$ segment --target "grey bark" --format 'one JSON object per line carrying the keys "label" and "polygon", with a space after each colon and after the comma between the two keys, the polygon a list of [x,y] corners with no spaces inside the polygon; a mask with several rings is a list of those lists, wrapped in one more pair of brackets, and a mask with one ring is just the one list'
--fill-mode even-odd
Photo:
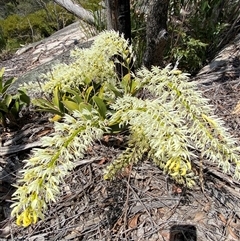
{"label": "grey bark", "polygon": [[131,29],[130,10],[130,0],[106,0],[105,3],[106,3],[107,11],[107,26],[108,30],[113,29],[116,31],[120,31],[119,32],[124,34],[125,38],[129,40],[130,43],[131,41]]}
{"label": "grey bark", "polygon": [[92,25],[95,25],[94,18],[93,14],[89,11],[85,9],[78,4],[75,3],[71,0],[55,0],[53,1],[64,8],[68,11],[72,13],[79,18],[84,21]]}
{"label": "grey bark", "polygon": [[[112,29],[119,32],[121,34],[123,34],[125,39],[127,39],[131,44],[131,30],[130,9],[130,0],[106,0],[105,2],[107,10],[107,26],[108,30]],[[116,70],[120,79],[127,74],[129,70],[125,68],[120,64],[116,64]],[[120,56],[119,57],[119,61],[121,62],[122,60]],[[132,65],[132,71],[134,71]]]}
{"label": "grey bark", "polygon": [[107,29],[109,30],[114,29],[112,18],[110,10],[110,0],[105,0],[106,11]]}
{"label": "grey bark", "polygon": [[153,65],[158,66],[162,66],[163,62],[163,56],[165,47],[168,39],[167,26],[168,11],[169,1],[171,0],[151,0],[153,1],[149,1],[147,20],[146,27],[146,50],[144,55],[143,64],[148,68],[149,68]]}

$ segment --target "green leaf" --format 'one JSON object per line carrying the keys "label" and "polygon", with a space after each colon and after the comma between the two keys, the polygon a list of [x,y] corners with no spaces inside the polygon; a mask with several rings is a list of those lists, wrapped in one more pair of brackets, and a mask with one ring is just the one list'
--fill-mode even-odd
{"label": "green leaf", "polygon": [[87,84],[85,85],[89,85],[91,83],[92,79],[85,77],[84,82]]}
{"label": "green leaf", "polygon": [[31,100],[29,96],[27,95],[25,91],[21,90],[19,90],[17,91],[21,94],[20,95],[19,97],[21,101],[28,105],[29,105]]}
{"label": "green leaf", "polygon": [[36,110],[40,111],[47,112],[61,116],[62,116],[64,115],[65,114],[55,109],[50,108],[46,108],[42,109],[40,108]]}
{"label": "green leaf", "polygon": [[53,96],[52,100],[53,104],[57,107],[59,107],[60,100],[59,102],[60,94],[59,87],[55,87],[53,91]]}
{"label": "green leaf", "polygon": [[125,94],[126,93],[129,93],[129,86],[131,81],[131,77],[130,73],[126,74],[122,79],[121,84],[124,89]]}
{"label": "green leaf", "polygon": [[94,95],[93,100],[97,106],[98,107],[98,111],[101,117],[103,117],[105,120],[106,116],[107,109],[106,105],[102,99],[97,96],[95,96]]}
{"label": "green leaf", "polygon": [[201,9],[203,12],[207,11],[210,7],[209,3],[207,2],[209,1],[203,1],[201,5]]}
{"label": "green leaf", "polygon": [[114,93],[116,97],[121,97],[122,95],[123,94],[119,91],[117,89],[113,84],[109,83],[107,84],[107,88],[114,92]]}
{"label": "green leaf", "polygon": [[104,93],[104,86],[102,86],[99,90],[98,97],[102,99],[103,99]]}
{"label": "green leaf", "polygon": [[32,102],[35,106],[43,108],[47,107],[51,106],[49,107],[53,107],[53,106],[50,102],[46,100],[41,98],[36,98],[38,99],[33,99]]}
{"label": "green leaf", "polygon": [[4,66],[0,71],[0,78],[2,78],[4,74],[5,70]]}
{"label": "green leaf", "polygon": [[57,114],[62,116],[64,113],[62,112],[57,108],[50,102],[47,100],[39,98],[40,99],[36,99],[32,100],[32,103],[39,108],[36,109],[39,111],[49,112],[55,114]]}
{"label": "green leaf", "polygon": [[6,104],[6,105],[8,109],[13,99],[13,97],[11,95],[7,94],[6,94],[3,102]]}
{"label": "green leaf", "polygon": [[73,95],[72,99],[78,103],[79,105],[82,101],[83,103],[83,100],[81,96],[81,93],[76,90],[73,90],[68,88],[67,87],[66,92]]}
{"label": "green leaf", "polygon": [[16,80],[16,78],[11,78],[7,80],[3,86],[2,91],[1,93],[4,94],[8,89]]}
{"label": "green leaf", "polygon": [[14,106],[14,107],[17,113],[18,111],[19,113],[21,106],[20,104],[19,101],[15,101]]}
{"label": "green leaf", "polygon": [[79,108],[79,107],[78,103],[77,103],[73,101],[68,100],[64,100],[63,102],[62,100],[63,105],[65,106],[68,111],[73,112],[74,110],[78,110]]}
{"label": "green leaf", "polygon": [[119,126],[119,124],[115,124],[110,126],[111,130],[111,134],[112,133],[116,134],[120,132],[125,128]]}
{"label": "green leaf", "polygon": [[129,83],[131,80],[131,74],[129,73],[127,73],[122,79],[124,82]]}
{"label": "green leaf", "polygon": [[86,90],[84,98],[84,101],[88,103],[89,102],[89,98],[91,93],[93,89],[93,86],[91,86]]}
{"label": "green leaf", "polygon": [[11,118],[12,119],[16,119],[18,117],[19,113],[19,102],[15,103],[15,104],[11,109],[9,113],[7,113],[7,116]]}
{"label": "green leaf", "polygon": [[3,83],[3,77],[5,69],[6,68],[2,68],[0,71],[0,93],[2,93]]}
{"label": "green leaf", "polygon": [[8,111],[8,109],[6,105],[4,104],[6,103],[0,102],[0,111],[7,113]]}
{"label": "green leaf", "polygon": [[140,89],[136,87],[138,87],[138,83],[136,81],[132,81],[131,84],[130,93],[133,95]]}
{"label": "green leaf", "polygon": [[63,103],[62,104],[63,95],[60,90],[59,87],[55,87],[53,93],[53,97],[52,101],[54,106],[57,107],[58,110],[63,113],[65,112],[65,109]]}
{"label": "green leaf", "polygon": [[83,103],[80,103],[78,108],[80,112],[81,111],[84,109],[88,109],[87,110],[91,111],[93,107],[92,106],[91,104],[82,102]]}

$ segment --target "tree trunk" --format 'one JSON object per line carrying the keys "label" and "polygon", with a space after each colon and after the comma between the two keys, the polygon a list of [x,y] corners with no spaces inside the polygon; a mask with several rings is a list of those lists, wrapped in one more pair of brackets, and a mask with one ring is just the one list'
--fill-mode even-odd
{"label": "tree trunk", "polygon": [[149,1],[149,3],[146,27],[146,50],[144,55],[143,64],[148,68],[149,68],[153,65],[158,66],[162,66],[163,62],[163,56],[168,37],[167,28],[168,9],[169,3],[170,0],[151,0],[153,1]]}
{"label": "tree trunk", "polygon": [[[108,30],[112,29],[119,32],[119,33],[124,35],[124,38],[128,40],[130,45],[131,43],[131,30],[130,9],[130,0],[106,0],[107,16],[107,26]],[[120,79],[127,74],[128,74],[129,70],[129,69],[125,68],[120,64],[116,64],[116,70]],[[119,56],[119,61],[121,62],[122,60]],[[131,71],[133,71],[133,65]]]}
{"label": "tree trunk", "polygon": [[94,17],[92,13],[89,11],[88,11],[82,7],[80,5],[73,2],[71,1],[73,0],[55,0],[53,1],[64,8],[68,11],[72,13],[79,18],[88,23],[92,25],[95,25],[94,21]]}
{"label": "tree trunk", "polygon": [[107,21],[108,29],[114,29],[115,31],[119,31],[119,33],[123,33],[125,38],[129,40],[130,43],[131,41],[131,29],[130,10],[130,0],[106,0],[107,14]]}

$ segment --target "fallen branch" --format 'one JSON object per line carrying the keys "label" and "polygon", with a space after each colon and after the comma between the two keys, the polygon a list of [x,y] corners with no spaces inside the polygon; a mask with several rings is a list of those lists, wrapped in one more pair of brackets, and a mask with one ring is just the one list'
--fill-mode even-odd
{"label": "fallen branch", "polygon": [[37,141],[35,142],[26,144],[12,145],[13,146],[0,147],[0,156],[3,156],[19,152],[24,150],[29,149],[36,147],[41,147],[42,145],[41,141]]}
{"label": "fallen branch", "polygon": [[70,12],[82,20],[86,22],[91,25],[95,25],[95,23],[93,13],[85,9],[81,6],[80,5],[75,3],[70,0],[54,0],[54,2],[66,9],[66,10]]}

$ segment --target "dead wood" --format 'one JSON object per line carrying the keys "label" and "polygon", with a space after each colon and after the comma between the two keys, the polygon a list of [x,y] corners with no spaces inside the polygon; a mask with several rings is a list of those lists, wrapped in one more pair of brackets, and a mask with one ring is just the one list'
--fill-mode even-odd
{"label": "dead wood", "polygon": [[72,13],[76,16],[82,20],[87,22],[88,23],[92,25],[95,25],[94,17],[92,12],[88,11],[85,9],[79,4],[77,4],[70,0],[54,0],[54,2],[55,2],[64,8],[68,11]]}
{"label": "dead wood", "polygon": [[16,153],[29,149],[37,147],[41,147],[42,146],[42,142],[40,141],[36,141],[32,143],[30,143],[17,145],[13,145],[5,147],[0,147],[0,156],[3,156],[12,154]]}

